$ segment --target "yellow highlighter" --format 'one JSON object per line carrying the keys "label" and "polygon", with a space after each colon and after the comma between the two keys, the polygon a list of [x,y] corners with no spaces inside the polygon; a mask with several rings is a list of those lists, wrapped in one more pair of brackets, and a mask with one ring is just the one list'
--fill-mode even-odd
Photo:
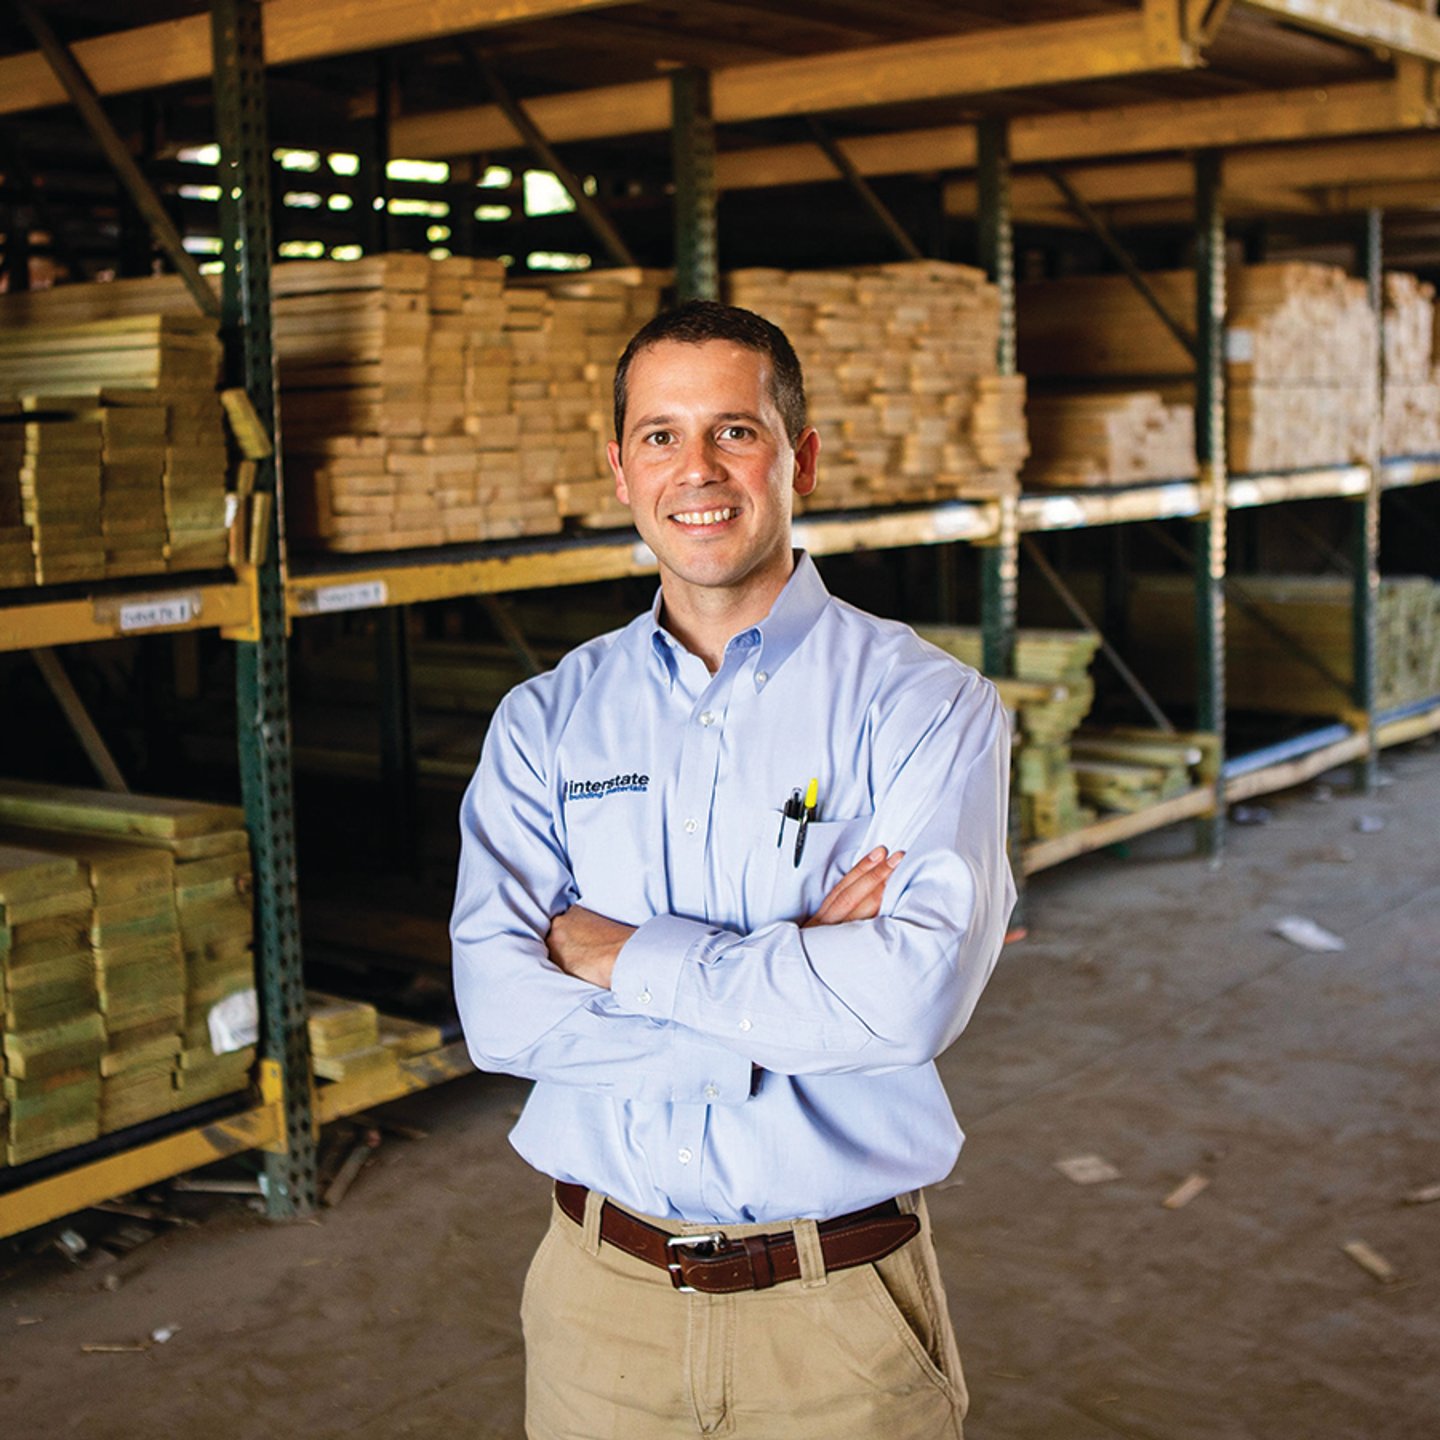
{"label": "yellow highlighter", "polygon": [[808,826],[815,814],[818,802],[818,778],[812,777],[805,792],[803,808],[799,819],[793,861],[794,867],[798,868],[801,862]]}

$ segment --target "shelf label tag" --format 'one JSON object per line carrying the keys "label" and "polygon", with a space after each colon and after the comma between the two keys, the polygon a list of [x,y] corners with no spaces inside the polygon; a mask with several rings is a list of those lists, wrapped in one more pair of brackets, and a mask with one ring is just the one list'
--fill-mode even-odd
{"label": "shelf label tag", "polygon": [[1224,338],[1224,358],[1227,363],[1236,364],[1253,363],[1255,351],[1254,334],[1249,328],[1227,328]]}
{"label": "shelf label tag", "polygon": [[797,521],[792,524],[791,538],[793,547],[803,549],[809,549],[815,544],[818,537],[814,526],[801,521]]}
{"label": "shelf label tag", "polygon": [[1084,506],[1078,501],[1068,496],[1047,498],[1042,503],[1040,509],[1042,525],[1047,528],[1065,528],[1084,525],[1086,516]]}
{"label": "shelf label tag", "polygon": [[118,628],[123,633],[189,625],[198,615],[201,608],[197,597],[190,594],[178,594],[123,604],[118,609]]}
{"label": "shelf label tag", "polygon": [[937,508],[932,514],[932,533],[938,538],[945,538],[974,533],[977,529],[976,514],[972,507],[956,505]]}
{"label": "shelf label tag", "polygon": [[632,564],[648,569],[658,568],[658,558],[650,547],[644,541],[638,541],[631,546],[631,556]]}
{"label": "shelf label tag", "polygon": [[387,603],[388,593],[386,582],[382,580],[325,586],[309,591],[305,608],[313,613],[330,613],[380,607]]}

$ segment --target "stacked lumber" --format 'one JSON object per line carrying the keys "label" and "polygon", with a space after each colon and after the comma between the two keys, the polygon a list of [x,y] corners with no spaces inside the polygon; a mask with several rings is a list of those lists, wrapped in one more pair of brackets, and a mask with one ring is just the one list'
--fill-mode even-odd
{"label": "stacked lumber", "polygon": [[335,1082],[383,1074],[398,1075],[398,1063],[402,1053],[395,1045],[381,1043],[379,1011],[369,1003],[313,992],[307,996],[308,1008],[307,1026],[314,1074]]}
{"label": "stacked lumber", "polygon": [[[1349,578],[1328,576],[1248,576],[1237,579],[1226,608],[1226,686],[1228,703],[1234,708],[1298,715],[1337,716],[1352,708],[1353,656],[1351,623],[1353,586]],[[1383,578],[1377,598],[1377,705],[1383,709],[1440,695],[1440,585],[1424,576]],[[1130,625],[1137,670],[1160,698],[1183,700],[1194,694],[1194,592],[1191,580],[1178,576],[1136,576],[1131,589]]]}
{"label": "stacked lumber", "polygon": [[[1378,327],[1362,281],[1351,279],[1339,268],[1299,262],[1233,267],[1228,273],[1225,369],[1228,402],[1227,451],[1229,468],[1236,473],[1304,468],[1366,460],[1370,452],[1378,404]],[[1165,399],[1181,403],[1193,399],[1191,357],[1126,277],[1110,275],[1033,282],[1018,289],[1018,338],[1021,367],[1028,376],[1164,382]],[[1149,274],[1146,278],[1171,315],[1193,329],[1196,281],[1192,270]]]}
{"label": "stacked lumber", "polygon": [[1015,492],[1017,472],[1027,453],[1024,379],[996,374],[999,293],[977,269],[932,260],[824,271],[738,270],[727,276],[728,300],[770,319],[789,335],[805,371],[810,417],[822,438],[821,483],[803,509],[844,509],[962,497],[986,498]]}
{"label": "stacked lumber", "polygon": [[[8,833],[34,835],[38,849],[52,844],[84,858],[93,892],[96,919],[87,934],[96,937],[94,964],[107,999],[105,1017],[113,1016],[113,1038],[101,1033],[107,1074],[128,1076],[113,1088],[113,1117],[129,1124],[143,1094],[158,1095],[157,1070],[128,1074],[179,1051],[169,1070],[172,1106],[188,1106],[247,1087],[256,1052],[253,1044],[217,1054],[211,1031],[211,1010],[222,1001],[255,987],[250,855],[242,812],[234,806],[0,780],[0,822]],[[159,859],[122,861],[121,849],[159,853]],[[162,873],[171,881],[168,899],[159,888]],[[177,974],[174,948],[177,941],[182,964]]]}
{"label": "stacked lumber", "polygon": [[3,973],[4,1021],[0,1044],[6,1164],[16,1165],[99,1137],[101,1117],[101,1077],[99,1063],[106,1045],[88,936],[93,897],[77,862],[72,858],[9,844],[0,845],[0,969]]}
{"label": "stacked lumber", "polygon": [[1440,454],[1440,376],[1437,372],[1434,339],[1436,312],[1433,287],[1408,273],[1392,272],[1385,275],[1384,345],[1385,359],[1381,449],[1387,457]]}
{"label": "stacked lumber", "polygon": [[1068,489],[1128,485],[1155,481],[1191,478],[1196,474],[1193,406],[1166,403],[1157,391],[1119,391],[1030,396],[1026,406],[1032,451],[1020,475],[1024,488]]}
{"label": "stacked lumber", "polygon": [[20,403],[12,401],[0,401],[0,590],[35,584],[34,530],[27,520],[21,477],[25,452],[25,436]]}
{"label": "stacked lumber", "polygon": [[[1089,670],[1100,639],[1091,632],[1023,629],[1017,635],[1014,680],[997,679],[1003,700],[1017,714],[1018,730],[1013,758],[1013,791],[1018,803],[1022,841],[1056,839],[1083,826],[1093,816],[1082,804],[1072,765],[1070,738],[1093,706],[1094,686]],[[982,658],[982,632],[972,627],[920,626],[916,633],[976,669]]]}
{"label": "stacked lumber", "polygon": [[334,551],[364,551],[552,533],[569,514],[602,522],[629,519],[614,501],[604,461],[612,367],[632,331],[656,312],[664,275],[626,269],[546,283],[507,286],[498,262],[395,254],[353,262],[296,262],[274,270],[275,320],[291,530],[294,537]]}
{"label": "stacked lumber", "polygon": [[1073,767],[1082,801],[1101,811],[1137,813],[1214,779],[1218,769],[1218,740],[1215,736],[1187,733],[1169,733],[1132,727],[1105,727],[1078,730],[1072,740]]}
{"label": "stacked lumber", "polygon": [[[221,353],[215,322],[175,308],[169,287],[146,281],[81,286],[0,299],[0,520],[0,573],[17,568],[17,527],[29,527],[33,559],[29,581],[58,582],[219,566],[227,556],[225,490],[228,461],[218,385]],[[21,505],[18,520],[13,515],[13,492],[18,481]],[[132,308],[142,301],[159,307],[143,311]]]}

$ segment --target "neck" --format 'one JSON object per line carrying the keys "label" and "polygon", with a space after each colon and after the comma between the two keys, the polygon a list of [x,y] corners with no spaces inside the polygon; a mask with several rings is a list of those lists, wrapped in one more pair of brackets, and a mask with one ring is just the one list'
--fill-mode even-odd
{"label": "neck", "polygon": [[685,648],[702,660],[713,675],[722,663],[726,646],[735,635],[757,624],[767,616],[794,570],[793,555],[787,550],[787,567],[764,585],[730,589],[699,588],[679,583],[662,571],[662,618],[666,627]]}

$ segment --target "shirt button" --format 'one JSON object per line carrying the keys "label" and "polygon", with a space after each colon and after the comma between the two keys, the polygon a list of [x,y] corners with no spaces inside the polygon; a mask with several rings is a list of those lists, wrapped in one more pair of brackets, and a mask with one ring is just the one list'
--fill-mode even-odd
{"label": "shirt button", "polygon": [[706,1099],[713,1100],[717,1098],[719,1094],[718,1088],[713,1084],[707,1084],[704,1089],[703,1093]]}
{"label": "shirt button", "polygon": [[685,821],[683,827],[686,834],[693,834],[698,828],[698,824],[697,820],[690,818]]}
{"label": "shirt button", "polygon": [[705,727],[708,727],[714,723],[716,718],[713,712],[708,710],[702,713],[699,717],[700,724]]}
{"label": "shirt button", "polygon": [[687,1147],[682,1147],[677,1154],[677,1158],[680,1164],[687,1165],[693,1160],[693,1152]]}
{"label": "shirt button", "polygon": [[757,685],[762,686],[767,683],[769,677],[767,672],[761,671],[756,674],[756,681]]}
{"label": "shirt button", "polygon": [[739,1029],[743,1032],[748,1032],[752,1027],[752,1021],[747,1017],[739,1021]]}
{"label": "shirt button", "polygon": [[646,988],[641,990],[636,997],[639,1004],[647,1004],[651,1003],[652,995],[650,991]]}

